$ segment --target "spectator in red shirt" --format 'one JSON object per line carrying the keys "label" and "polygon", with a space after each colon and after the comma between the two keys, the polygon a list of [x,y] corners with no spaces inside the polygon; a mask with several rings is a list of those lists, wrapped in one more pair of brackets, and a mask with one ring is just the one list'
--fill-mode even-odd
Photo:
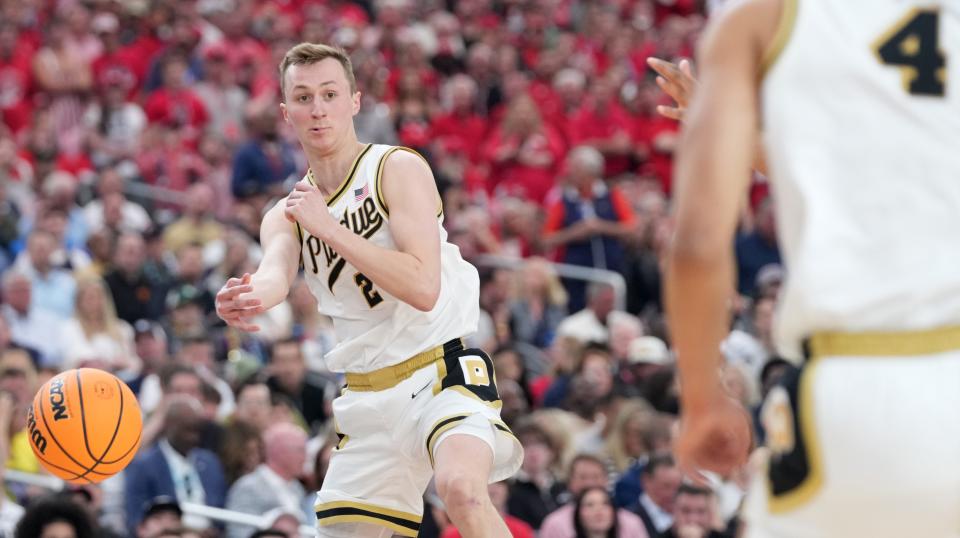
{"label": "spectator in red shirt", "polygon": [[443,113],[434,118],[431,126],[432,136],[437,147],[437,155],[447,155],[453,157],[463,156],[470,160],[476,160],[488,129],[487,119],[475,112],[477,85],[471,78],[465,75],[454,75],[446,85],[446,105]]}
{"label": "spectator in red shirt", "polygon": [[161,123],[169,127],[183,129],[185,138],[189,142],[196,140],[200,130],[207,124],[209,117],[205,106],[199,96],[186,85],[186,76],[188,65],[184,57],[174,53],[163,60],[163,84],[161,88],[153,92],[147,99],[145,105],[145,112],[150,123]]}
{"label": "spectator in red shirt", "polygon": [[31,66],[32,51],[21,43],[19,33],[15,25],[7,21],[0,21],[0,118],[14,134],[18,132],[29,124],[32,107],[29,97],[32,89],[33,77]]}
{"label": "spectator in red shirt", "polygon": [[491,180],[488,185],[490,189],[518,195],[541,204],[555,184],[555,171],[564,153],[564,143],[558,132],[551,126],[545,124],[535,103],[528,94],[520,94],[511,102],[502,120],[489,138],[483,152],[484,158],[491,163]]}
{"label": "spectator in red shirt", "polygon": [[596,78],[591,86],[587,99],[581,108],[570,121],[568,131],[572,144],[592,146],[601,152],[605,159],[604,175],[609,178],[629,170],[630,156],[633,144],[630,136],[631,124],[629,115],[619,102],[619,78],[613,71],[606,75]]}
{"label": "spectator in red shirt", "polygon": [[92,28],[103,44],[102,53],[93,61],[92,66],[95,82],[99,85],[105,85],[108,80],[124,85],[128,91],[127,98],[133,98],[139,88],[142,75],[146,68],[146,63],[141,56],[141,50],[135,48],[123,46],[120,40],[119,31],[119,21],[113,13],[101,13],[94,18],[91,24]]}
{"label": "spectator in red shirt", "polygon": [[663,117],[655,111],[663,98],[660,90],[652,80],[645,80],[636,87],[629,102],[629,107],[632,113],[632,138],[635,154],[641,162],[644,170],[656,176],[661,183],[663,191],[669,195],[671,189],[673,153],[678,142],[679,132],[679,125],[677,121]]}

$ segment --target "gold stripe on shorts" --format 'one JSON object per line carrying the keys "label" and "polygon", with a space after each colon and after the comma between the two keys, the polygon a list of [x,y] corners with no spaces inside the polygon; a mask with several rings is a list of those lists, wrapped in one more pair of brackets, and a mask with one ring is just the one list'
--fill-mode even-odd
{"label": "gold stripe on shorts", "polygon": [[386,508],[369,504],[350,501],[336,501],[314,505],[319,526],[324,526],[342,523],[354,523],[358,522],[371,523],[387,527],[403,537],[414,537],[418,535],[422,517],[411,513]]}
{"label": "gold stripe on shorts", "polygon": [[924,355],[935,354],[960,349],[960,326],[950,326],[926,330],[888,332],[884,331],[860,332],[856,333],[824,332],[814,334],[807,341],[810,358],[840,356],[860,356],[879,357]]}

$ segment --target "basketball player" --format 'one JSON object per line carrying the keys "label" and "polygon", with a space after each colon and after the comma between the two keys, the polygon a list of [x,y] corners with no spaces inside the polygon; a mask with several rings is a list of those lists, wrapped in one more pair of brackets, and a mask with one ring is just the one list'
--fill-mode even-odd
{"label": "basketball player", "polygon": [[700,42],[700,83],[688,112],[677,166],[676,235],[669,262],[667,301],[682,383],[683,420],[676,453],[685,467],[726,473],[744,461],[750,444],[749,422],[743,410],[724,393],[719,379],[719,343],[728,333],[728,303],[734,278],[731,242],[760,124],[777,208],[780,237],[788,272],[775,327],[779,353],[803,364],[802,371],[768,396],[762,412],[770,461],[751,489],[745,512],[749,536],[804,537],[960,536],[960,255],[955,236],[960,224],[960,5],[954,0],[747,0],[724,9]]}
{"label": "basketball player", "polygon": [[265,255],[255,274],[230,280],[217,296],[218,314],[232,326],[248,331],[257,330],[250,318],[285,299],[300,264],[321,311],[333,319],[339,343],[325,358],[331,370],[346,373],[346,388],[332,404],[339,439],[316,505],[320,536],[417,536],[422,514],[422,495],[432,475],[450,517],[462,535],[470,537],[510,536],[489,498],[486,484],[510,477],[522,461],[522,447],[499,418],[500,403],[491,360],[482,350],[464,349],[461,338],[475,331],[479,314],[479,280],[477,272],[446,239],[439,196],[429,165],[417,154],[403,148],[359,143],[352,121],[361,104],[349,58],[339,49],[305,42],[289,50],[280,67],[283,118],[295,131],[311,167],[302,181],[264,216],[260,233]]}

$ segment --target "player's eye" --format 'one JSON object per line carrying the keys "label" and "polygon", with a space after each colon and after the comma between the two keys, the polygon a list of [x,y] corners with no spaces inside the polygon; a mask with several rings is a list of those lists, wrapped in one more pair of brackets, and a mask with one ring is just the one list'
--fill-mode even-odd
{"label": "player's eye", "polygon": [[336,93],[331,91],[326,93],[325,96],[327,100],[333,99],[336,95]]}
{"label": "player's eye", "polygon": [[308,102],[310,99],[310,95],[306,94],[303,94],[299,96],[298,95],[297,100],[302,103]]}

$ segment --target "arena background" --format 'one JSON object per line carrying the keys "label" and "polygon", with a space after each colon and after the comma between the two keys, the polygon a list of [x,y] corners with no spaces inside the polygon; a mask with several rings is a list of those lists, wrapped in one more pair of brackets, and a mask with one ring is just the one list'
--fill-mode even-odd
{"label": "arena background", "polygon": [[[516,536],[572,536],[575,511],[566,503],[593,484],[607,488],[619,511],[620,536],[726,536],[734,534],[747,472],[716,480],[711,491],[685,487],[669,453],[678,408],[676,383],[660,296],[664,245],[670,234],[671,163],[680,125],[655,113],[657,104],[668,104],[645,60],[689,58],[704,24],[706,6],[696,0],[450,0],[350,2],[333,0],[0,0],[0,450],[6,462],[7,495],[0,505],[0,536],[12,536],[16,523],[67,513],[79,536],[250,536],[260,527],[262,536],[295,536],[299,518],[309,534],[313,498],[337,439],[328,413],[341,381],[323,366],[322,355],[335,344],[330,322],[317,314],[314,299],[300,281],[286,302],[262,316],[260,333],[248,334],[227,328],[214,314],[213,296],[228,278],[257,268],[260,215],[306,173],[304,156],[280,117],[277,66],[287,48],[301,41],[332,43],[349,51],[363,98],[355,123],[361,140],[416,148],[431,162],[444,202],[444,224],[452,240],[481,272],[481,328],[471,341],[494,355],[505,418],[526,447],[524,468],[514,480],[491,487]],[[138,395],[145,417],[144,442],[135,464],[102,484],[66,488],[43,474],[26,441],[25,410],[37,388],[54,373],[80,365],[108,369],[124,379]],[[772,352],[769,324],[782,274],[764,179],[757,176],[733,248],[739,263],[734,325],[723,347],[728,385],[750,409],[787,365]],[[455,536],[435,495],[428,491],[423,536]],[[185,447],[190,456],[174,467],[156,465],[170,445]],[[264,465],[285,480],[259,483]]]}

